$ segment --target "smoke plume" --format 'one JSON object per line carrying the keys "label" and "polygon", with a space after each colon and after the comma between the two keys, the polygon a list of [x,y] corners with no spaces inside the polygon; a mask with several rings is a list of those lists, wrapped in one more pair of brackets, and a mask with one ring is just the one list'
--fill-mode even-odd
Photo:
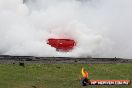
{"label": "smoke plume", "polygon": [[[0,55],[13,55],[44,56],[74,57],[86,57],[90,56],[95,57],[120,57],[131,58],[132,56],[131,51],[132,53],[132,39],[131,41],[132,35],[132,0],[23,0],[0,0]],[[46,44],[48,38],[55,36],[60,36],[60,35],[64,36],[68,36],[70,38],[74,39],[77,43],[73,50],[69,52],[58,52],[52,47]]]}

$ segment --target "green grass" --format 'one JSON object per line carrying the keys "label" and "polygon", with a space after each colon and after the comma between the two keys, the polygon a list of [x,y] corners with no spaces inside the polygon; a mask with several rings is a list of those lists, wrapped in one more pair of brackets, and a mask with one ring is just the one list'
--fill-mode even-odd
{"label": "green grass", "polygon": [[[24,67],[17,65],[9,64],[11,65],[0,64],[0,88],[39,88],[83,88],[80,84],[81,73],[80,72],[82,66],[86,67],[85,68],[89,73],[89,78],[92,79],[127,79],[132,80],[132,64],[94,64],[91,66],[90,66],[87,64],[33,64],[27,65]],[[128,85],[130,86],[87,86],[87,88],[132,88],[132,85]]]}

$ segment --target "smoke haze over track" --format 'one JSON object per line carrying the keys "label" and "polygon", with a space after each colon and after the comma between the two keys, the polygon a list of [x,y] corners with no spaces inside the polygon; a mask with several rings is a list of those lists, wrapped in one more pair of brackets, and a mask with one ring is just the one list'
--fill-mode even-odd
{"label": "smoke haze over track", "polygon": [[[131,51],[132,53],[132,39],[131,41],[132,35],[132,0],[25,0],[24,4],[22,0],[0,0],[0,54],[13,55],[23,55],[44,56],[77,57],[85,57],[89,56],[98,57],[120,57],[131,58],[132,56]],[[53,48],[46,44],[47,39],[56,36],[60,36],[62,37],[67,36],[70,38],[74,39],[77,43],[76,47],[71,51],[66,53],[62,52],[58,52]]]}

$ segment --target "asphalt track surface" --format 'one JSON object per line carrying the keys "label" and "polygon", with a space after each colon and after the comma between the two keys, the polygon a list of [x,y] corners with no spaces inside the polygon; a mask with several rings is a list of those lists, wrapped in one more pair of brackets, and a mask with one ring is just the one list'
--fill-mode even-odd
{"label": "asphalt track surface", "polygon": [[101,64],[112,64],[121,63],[125,63],[132,64],[132,59],[116,58],[117,57],[113,58],[90,58],[92,57],[85,58],[81,58],[65,57],[42,57],[26,56],[14,56],[4,55],[0,55],[0,64],[9,64],[24,63],[30,64],[35,63],[54,64],[68,63],[75,64],[80,64],[78,63],[82,64],[86,63]]}

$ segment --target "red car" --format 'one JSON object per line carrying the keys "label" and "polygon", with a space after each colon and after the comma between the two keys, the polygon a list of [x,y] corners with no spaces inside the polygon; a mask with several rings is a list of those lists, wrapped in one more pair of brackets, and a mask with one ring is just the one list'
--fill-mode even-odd
{"label": "red car", "polygon": [[68,51],[73,49],[76,44],[74,40],[70,39],[61,39],[49,38],[47,42],[47,44],[51,45],[52,47],[56,48],[57,51],[64,51],[68,52]]}

